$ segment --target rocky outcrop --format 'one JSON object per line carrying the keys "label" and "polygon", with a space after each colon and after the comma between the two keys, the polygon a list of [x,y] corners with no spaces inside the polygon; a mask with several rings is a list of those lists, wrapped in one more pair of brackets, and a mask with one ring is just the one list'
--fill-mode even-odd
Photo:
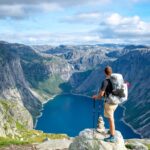
{"label": "rocky outcrop", "polygon": [[0,136],[3,137],[10,136],[8,137],[16,138],[18,137],[19,139],[21,132],[21,128],[33,129],[33,121],[31,115],[26,109],[23,105],[22,103],[15,101],[4,100],[0,99]]}
{"label": "rocky outcrop", "polygon": [[56,140],[49,140],[37,145],[36,144],[36,149],[39,150],[67,150],[69,146],[72,142],[72,140],[70,139],[59,139],[61,140],[58,139]]}
{"label": "rocky outcrop", "polygon": [[103,139],[107,137],[108,135],[109,137],[109,135],[96,132],[95,130],[94,133],[94,137],[93,134],[93,130],[91,129],[86,129],[80,132],[78,138],[77,136],[71,145],[70,144],[69,150],[78,150],[76,149],[81,150],[126,150],[126,149],[123,138],[120,132],[118,131],[116,131],[116,135],[117,141],[116,143],[105,142]]}
{"label": "rocky outcrop", "polygon": [[126,140],[126,146],[128,149],[137,150],[149,150],[150,146],[150,139],[130,139]]}

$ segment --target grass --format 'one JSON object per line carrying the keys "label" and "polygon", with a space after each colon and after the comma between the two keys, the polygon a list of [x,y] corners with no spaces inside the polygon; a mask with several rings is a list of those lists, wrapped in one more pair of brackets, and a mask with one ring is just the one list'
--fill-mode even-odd
{"label": "grass", "polygon": [[40,143],[44,141],[44,140],[48,138],[49,139],[62,139],[66,138],[64,139],[68,138],[68,136],[64,134],[48,134],[41,132],[43,131],[35,130],[22,130],[22,135],[19,137],[15,137],[17,138],[13,139],[10,137],[0,137],[0,147],[5,147],[11,145],[23,145],[35,143]]}
{"label": "grass", "polygon": [[150,144],[146,144],[146,145],[148,148],[148,150],[150,150]]}
{"label": "grass", "polygon": [[45,138],[54,139],[61,139],[68,138],[68,136],[64,134],[51,134],[43,133],[42,131],[36,130],[26,130],[22,131],[22,137],[24,140],[25,141],[29,142],[30,143],[43,142],[43,140],[47,139]]}
{"label": "grass", "polygon": [[26,142],[18,140],[7,138],[0,137],[0,147],[5,147],[11,145],[22,145],[29,144],[29,142]]}
{"label": "grass", "polygon": [[9,109],[9,106],[6,100],[4,100],[0,99],[0,103],[3,107],[5,110],[6,111],[10,110]]}
{"label": "grass", "polygon": [[48,77],[50,78],[43,80],[45,81],[39,81],[39,82],[37,86],[33,88],[36,92],[44,98],[50,97],[57,94],[62,92],[61,87],[60,89],[59,85],[64,82],[60,77],[61,76],[54,74],[56,75],[52,75]]}
{"label": "grass", "polygon": [[125,144],[126,148],[130,149],[134,149],[134,146],[130,144],[126,144],[126,146]]}

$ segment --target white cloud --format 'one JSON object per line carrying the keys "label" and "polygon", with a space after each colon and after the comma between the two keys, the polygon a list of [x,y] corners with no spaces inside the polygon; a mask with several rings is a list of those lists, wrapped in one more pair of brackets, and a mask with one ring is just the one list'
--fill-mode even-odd
{"label": "white cloud", "polygon": [[59,4],[59,5],[64,7],[67,6],[71,6],[85,4],[89,3],[92,4],[99,3],[104,4],[109,2],[112,0],[99,0],[95,1],[91,0],[75,0],[77,1],[73,0],[1,0],[0,3],[1,5],[6,4],[14,5],[17,4],[30,4],[28,5],[32,4],[36,4],[49,3],[55,3]]}
{"label": "white cloud", "polygon": [[104,18],[102,22],[100,24],[100,28],[99,26],[98,32],[100,36],[100,38],[109,39],[107,38],[116,39],[121,39],[124,41],[129,41],[127,42],[133,41],[142,42],[146,41],[150,39],[150,29],[149,31],[150,23],[148,22],[143,22],[139,16],[126,17],[119,15],[121,14],[114,13]]}
{"label": "white cloud", "polygon": [[86,31],[74,32],[73,31],[69,33],[58,33],[46,31],[37,31],[30,33],[32,32],[22,32],[24,33],[13,31],[5,32],[5,33],[1,31],[0,35],[4,35],[0,39],[0,40],[4,40],[10,42],[17,42],[27,44],[48,44],[52,45],[67,44],[86,44],[107,43],[118,43],[149,44],[150,42],[150,29],[149,31],[150,23],[148,22],[144,22],[139,16],[135,16],[129,17],[119,15],[121,14],[114,13],[113,14],[101,16],[100,21],[99,27],[96,30],[87,32]]}
{"label": "white cloud", "polygon": [[[116,0],[0,0],[0,18],[4,18],[8,17],[15,18],[24,18],[31,14],[32,13],[37,11],[41,13],[41,12],[55,11],[59,11],[65,8],[81,7],[82,9],[82,6],[89,6],[92,8],[94,8],[96,6],[104,6],[104,5],[109,7],[109,5],[112,5],[112,8],[116,3],[118,6],[118,7],[123,4],[126,5],[130,4],[133,5],[136,3],[147,2],[148,2],[149,5],[149,0],[122,0],[124,1]],[[125,8],[127,7],[129,6],[125,6]]]}
{"label": "white cloud", "polygon": [[92,23],[98,23],[101,17],[101,13],[97,12],[86,12],[82,13],[78,13],[74,15],[65,17],[62,21],[62,22],[75,23],[84,23],[85,24],[90,23],[94,24]]}
{"label": "white cloud", "polygon": [[63,9],[56,3],[42,3],[42,4],[37,6],[38,8],[47,12],[52,11],[59,11]]}
{"label": "white cloud", "polygon": [[130,2],[136,3],[143,2],[149,2],[149,0],[130,0]]}
{"label": "white cloud", "polygon": [[113,13],[115,14],[110,14],[112,15],[108,16],[108,18],[106,18],[105,23],[113,26],[117,26],[120,25],[118,26],[123,25],[132,25],[130,24],[134,25],[133,24],[135,25],[139,23],[140,22],[142,21],[140,20],[139,16],[128,17],[124,17],[117,13]]}
{"label": "white cloud", "polygon": [[99,0],[95,1],[91,0],[12,0],[1,0],[0,3],[0,18],[4,18],[8,17],[13,18],[21,18],[19,19],[26,17],[32,13],[37,11],[41,13],[41,12],[58,11],[59,11],[65,8],[75,7],[80,6],[78,7],[85,5],[98,5],[96,4],[102,5],[107,3],[111,1],[112,0]]}
{"label": "white cloud", "polygon": [[[23,33],[8,32],[10,33],[5,33],[3,37],[0,37],[0,40],[5,41],[12,42],[12,43],[16,42],[21,43],[34,45],[32,44],[47,44],[51,45],[68,44],[95,44],[101,41],[101,38],[100,40],[99,35],[96,35],[85,32],[80,33],[74,32],[76,33],[51,33],[47,32],[35,33],[27,33],[21,34]],[[3,34],[2,32],[1,34]]]}

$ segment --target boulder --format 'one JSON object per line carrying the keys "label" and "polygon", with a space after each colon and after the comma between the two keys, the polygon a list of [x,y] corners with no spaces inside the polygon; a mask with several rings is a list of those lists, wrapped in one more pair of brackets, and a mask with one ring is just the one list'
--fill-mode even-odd
{"label": "boulder", "polygon": [[126,147],[133,150],[148,150],[148,147],[145,145],[150,145],[150,140],[148,139],[128,139],[130,140],[126,140]]}
{"label": "boulder", "polygon": [[61,150],[68,149],[68,148],[72,141],[71,139],[62,139],[50,140],[50,139],[40,144],[37,144],[36,147],[37,150]]}
{"label": "boulder", "polygon": [[97,130],[94,130],[94,135],[93,133],[93,129],[86,129],[82,131],[81,131],[78,136],[74,139],[73,143],[70,144],[69,149],[70,150],[126,150],[126,149],[125,145],[124,140],[121,133],[118,131],[116,131],[116,134],[117,142],[113,143],[107,142],[106,143],[103,139],[109,136],[107,133],[100,133],[95,131]]}
{"label": "boulder", "polygon": [[148,147],[141,143],[137,142],[130,144],[130,146],[132,149],[133,150],[148,150]]}

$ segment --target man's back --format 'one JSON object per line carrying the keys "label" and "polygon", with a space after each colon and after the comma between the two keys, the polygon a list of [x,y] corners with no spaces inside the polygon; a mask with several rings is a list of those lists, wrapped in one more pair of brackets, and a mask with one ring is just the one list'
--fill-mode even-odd
{"label": "man's back", "polygon": [[101,88],[102,91],[105,91],[105,96],[107,96],[108,97],[110,93],[112,93],[113,88],[112,85],[112,84],[109,78],[105,79],[102,83]]}

